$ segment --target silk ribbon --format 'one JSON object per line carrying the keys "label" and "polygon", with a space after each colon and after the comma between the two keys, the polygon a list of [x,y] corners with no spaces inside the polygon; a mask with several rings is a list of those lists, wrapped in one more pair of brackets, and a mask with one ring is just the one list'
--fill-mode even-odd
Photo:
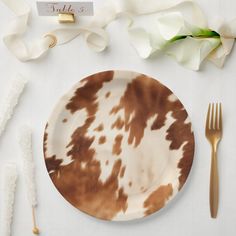
{"label": "silk ribbon", "polygon": [[[213,62],[218,66],[223,66],[226,57],[232,50],[236,36],[236,19],[228,23],[223,23],[212,29],[219,33],[220,37],[191,37],[198,32],[208,28],[207,21],[201,9],[194,1],[188,0],[164,0],[160,1],[152,0],[121,0],[107,1],[105,5],[95,13],[90,22],[75,28],[66,27],[53,30],[44,34],[40,39],[33,42],[26,43],[23,38],[27,30],[31,11],[29,5],[23,0],[2,0],[17,17],[8,26],[7,32],[3,40],[8,49],[21,61],[25,62],[39,58],[49,50],[53,39],[56,39],[57,46],[67,43],[80,35],[84,38],[87,43],[88,47],[97,52],[105,50],[109,42],[109,38],[105,29],[108,24],[119,18],[123,18],[127,19],[127,29],[131,43],[137,51],[140,57],[147,58],[159,52],[163,52],[175,58],[177,62],[193,70],[198,70],[202,61],[207,58]],[[190,9],[191,22],[187,21],[184,14],[185,8]],[[182,39],[173,41],[173,37],[187,35]],[[149,15],[153,16],[150,21]]]}

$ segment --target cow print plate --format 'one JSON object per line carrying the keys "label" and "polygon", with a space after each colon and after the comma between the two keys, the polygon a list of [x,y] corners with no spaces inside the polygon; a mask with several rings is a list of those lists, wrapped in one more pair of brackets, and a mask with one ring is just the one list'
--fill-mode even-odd
{"label": "cow print plate", "polygon": [[163,208],[169,201],[175,197],[185,183],[191,168],[194,154],[194,136],[188,115],[182,104],[172,92],[158,81],[146,75],[128,71],[105,71],[90,76],[82,80],[60,99],[53,112],[45,129],[44,140],[44,153],[46,166],[53,183],[64,198],[77,208],[90,215],[101,219],[122,221],[145,217]]}

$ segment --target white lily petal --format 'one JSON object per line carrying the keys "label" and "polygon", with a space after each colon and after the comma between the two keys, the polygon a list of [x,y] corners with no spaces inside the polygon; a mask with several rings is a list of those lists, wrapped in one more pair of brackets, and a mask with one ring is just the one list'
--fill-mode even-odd
{"label": "white lily petal", "polygon": [[129,35],[131,44],[134,46],[138,53],[141,58],[147,58],[151,55],[152,51],[152,47],[151,45],[149,32],[148,34],[144,29],[140,28],[137,28],[129,30]]}
{"label": "white lily petal", "polygon": [[158,19],[158,28],[160,32],[160,33],[164,39],[169,40],[176,36],[177,35],[187,35],[191,34],[191,33],[185,24],[185,21],[182,14],[179,12],[172,12],[170,13],[162,14]]}
{"label": "white lily petal", "polygon": [[226,57],[230,54],[233,48],[235,42],[236,34],[236,19],[235,19],[230,22],[227,23],[221,20],[222,21],[218,21],[218,26],[213,26],[214,29],[220,34],[221,38],[222,45],[212,52],[208,57],[209,60],[219,67],[223,67]]}
{"label": "white lily petal", "polygon": [[159,50],[163,50],[168,42],[168,40],[164,39],[158,30],[154,31],[156,32],[151,32],[150,34],[150,38],[151,44],[153,48],[153,51]]}
{"label": "white lily petal", "polygon": [[235,39],[228,39],[221,37],[221,39],[222,45],[215,50],[211,53],[209,54],[208,59],[212,62],[217,66],[221,68],[222,67],[223,67],[226,57],[229,55],[233,47]]}
{"label": "white lily petal", "polygon": [[196,39],[191,37],[188,37],[185,39],[177,41],[171,45],[166,49],[166,53],[171,56],[175,58],[177,62],[190,69],[194,70],[198,70],[202,61],[207,57],[207,55],[220,45],[220,40],[219,38],[199,39],[201,38]]}
{"label": "white lily petal", "polygon": [[225,22],[220,25],[220,27],[218,27],[218,31],[220,35],[226,38],[232,38],[232,39],[236,38],[236,19],[234,19],[230,22],[226,23]]}
{"label": "white lily petal", "polygon": [[145,20],[146,24],[142,26],[136,27],[130,27],[129,26],[128,31],[130,42],[136,50],[140,57],[144,58],[148,58],[151,54],[159,50],[163,49],[167,42],[168,41],[164,39],[160,33],[158,29],[158,24],[156,20],[149,20],[151,21]]}
{"label": "white lily petal", "polygon": [[215,64],[216,66],[220,68],[223,67],[226,57],[225,53],[224,52],[223,46],[221,44],[218,48],[208,55],[208,60]]}
{"label": "white lily petal", "polygon": [[162,50],[169,43],[168,41],[176,36],[181,35],[187,35],[192,34],[189,28],[194,30],[199,29],[185,22],[182,14],[178,12],[172,12],[170,13],[165,13],[158,17],[156,21],[152,19],[151,21],[145,20],[146,24],[143,25],[143,27],[129,28],[128,32],[130,37],[130,41],[131,43],[137,51],[140,57],[144,58],[148,58],[150,55],[158,50]]}

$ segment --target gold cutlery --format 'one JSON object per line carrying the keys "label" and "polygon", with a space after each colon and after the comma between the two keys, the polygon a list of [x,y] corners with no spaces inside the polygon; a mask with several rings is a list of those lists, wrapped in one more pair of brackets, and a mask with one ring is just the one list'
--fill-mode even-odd
{"label": "gold cutlery", "polygon": [[217,150],[220,139],[221,141],[222,135],[222,108],[221,103],[211,104],[210,102],[208,109],[206,121],[205,133],[206,137],[210,143],[211,145],[212,150],[211,163],[210,184],[210,209],[212,219],[217,217],[218,206],[219,192],[218,168],[217,163]]}

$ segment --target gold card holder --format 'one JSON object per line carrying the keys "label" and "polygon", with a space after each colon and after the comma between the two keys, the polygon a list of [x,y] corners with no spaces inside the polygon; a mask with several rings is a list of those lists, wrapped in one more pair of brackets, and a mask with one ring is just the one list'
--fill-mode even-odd
{"label": "gold card holder", "polygon": [[59,13],[58,15],[58,19],[59,23],[75,23],[75,15],[72,13]]}
{"label": "gold card holder", "polygon": [[51,0],[38,0],[36,1],[38,13],[39,16],[56,16],[58,20],[59,23],[74,23],[78,20],[76,20],[77,17],[86,16],[92,16],[94,15],[94,11],[93,2],[91,1],[78,2],[77,0],[71,1],[73,0],[66,0],[68,1],[62,0],[63,1]]}

